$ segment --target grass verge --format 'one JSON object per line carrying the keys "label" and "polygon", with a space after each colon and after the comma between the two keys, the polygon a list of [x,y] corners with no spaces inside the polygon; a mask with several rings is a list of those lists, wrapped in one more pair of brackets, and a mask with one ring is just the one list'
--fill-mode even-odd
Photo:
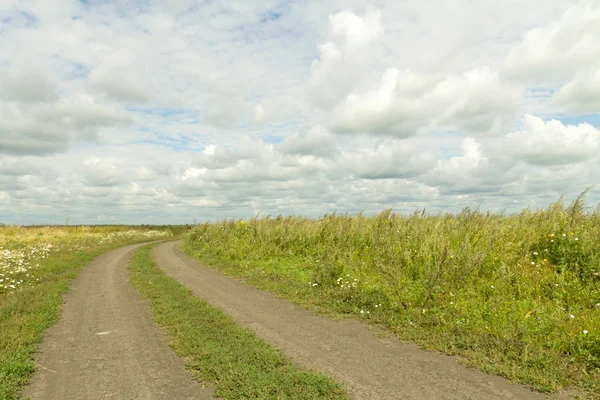
{"label": "grass verge", "polygon": [[36,275],[39,279],[36,283],[0,296],[0,399],[18,399],[22,389],[29,381],[35,371],[36,366],[33,356],[46,330],[55,323],[59,315],[63,300],[62,295],[67,291],[70,282],[82,268],[98,255],[112,249],[128,243],[114,243],[90,250],[59,253],[43,261],[35,271]]}
{"label": "grass verge", "polygon": [[192,294],[175,280],[165,275],[156,265],[149,252],[153,246],[149,245],[138,250],[130,263],[130,270],[132,283],[142,295],[150,300],[156,320],[168,337],[171,346],[179,355],[188,359],[188,367],[197,378],[205,383],[213,383],[215,387],[215,395],[227,399],[245,399],[249,398],[272,399],[346,399],[345,393],[340,385],[322,374],[303,370],[296,366],[284,355],[256,337],[251,330],[238,326],[230,317]]}
{"label": "grass verge", "polygon": [[512,215],[484,213],[467,209],[457,214],[426,215],[424,211],[410,215],[392,214],[390,209],[374,217],[339,215],[330,215],[317,219],[283,217],[221,222],[196,226],[186,237],[182,246],[187,254],[210,266],[305,306],[384,325],[404,339],[415,341],[423,347],[461,356],[470,365],[529,385],[545,393],[573,387],[594,399],[600,399],[600,214],[600,206],[589,213],[583,201],[584,193],[567,208],[560,201],[543,210]]}

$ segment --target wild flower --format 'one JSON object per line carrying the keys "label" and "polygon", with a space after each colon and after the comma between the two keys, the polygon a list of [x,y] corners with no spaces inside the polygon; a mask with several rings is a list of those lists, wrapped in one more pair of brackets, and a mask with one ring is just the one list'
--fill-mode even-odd
{"label": "wild flower", "polygon": [[[83,231],[79,233],[70,233],[65,230],[41,228],[31,229],[8,227],[10,228],[0,228],[0,276],[2,276],[0,294],[12,290],[31,285],[40,280],[36,276],[35,270],[40,267],[42,261],[52,258],[54,254],[60,251],[67,251],[86,250],[104,243],[108,243],[159,238],[172,235],[169,231],[145,230],[131,230],[112,232],[103,232]],[[3,235],[9,229],[12,235]],[[10,280],[4,278],[10,276]]]}

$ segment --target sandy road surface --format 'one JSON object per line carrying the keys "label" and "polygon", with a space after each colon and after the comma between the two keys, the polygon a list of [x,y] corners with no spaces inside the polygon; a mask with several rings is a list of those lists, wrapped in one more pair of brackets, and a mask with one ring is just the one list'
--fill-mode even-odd
{"label": "sandy road surface", "polygon": [[455,358],[421,350],[415,345],[402,343],[398,340],[378,337],[368,326],[357,321],[336,321],[296,306],[287,301],[202,266],[182,253],[175,242],[158,245],[153,252],[153,256],[164,271],[192,290],[194,294],[223,310],[241,324],[252,329],[262,338],[272,345],[280,348],[299,364],[325,373],[343,382],[351,395],[357,399],[471,399],[475,400],[496,399],[525,399],[570,398],[566,395],[547,396],[532,392],[523,386],[512,384],[501,378],[465,368],[456,362]]}
{"label": "sandy road surface", "polygon": [[133,288],[129,282],[127,264],[138,244],[118,249],[101,255],[84,268],[75,280],[66,295],[60,319],[49,331],[42,343],[37,357],[38,369],[31,384],[24,392],[24,397],[53,400],[84,399],[211,399],[210,389],[203,389],[191,376],[184,364],[167,345],[158,327],[153,321],[150,307]]}

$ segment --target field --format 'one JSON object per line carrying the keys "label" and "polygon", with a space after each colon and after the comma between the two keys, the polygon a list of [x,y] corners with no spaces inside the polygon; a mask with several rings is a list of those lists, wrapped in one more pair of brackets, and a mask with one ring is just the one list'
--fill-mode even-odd
{"label": "field", "polygon": [[461,356],[466,364],[531,385],[538,390],[550,392],[574,387],[594,399],[600,395],[600,207],[587,209],[583,194],[568,207],[560,200],[542,211],[525,210],[517,215],[492,214],[466,209],[459,214],[429,215],[424,211],[401,216],[388,210],[374,217],[339,215],[327,215],[319,219],[284,217],[242,220],[199,225],[186,235],[182,248],[190,255],[209,265],[303,305],[340,316],[347,316],[382,325],[402,338],[415,341],[423,347]]}
{"label": "field", "polygon": [[[77,273],[98,254],[126,244],[162,240],[183,234],[182,250],[201,262],[289,300],[337,318],[352,318],[383,327],[386,331],[419,344],[423,348],[460,356],[467,365],[526,384],[545,393],[574,388],[588,399],[600,399],[600,207],[586,208],[583,194],[568,206],[559,201],[540,211],[525,210],[517,215],[492,214],[466,209],[460,213],[431,215],[423,211],[404,216],[387,210],[375,216],[327,215],[318,219],[283,217],[226,221],[198,225],[190,230],[188,226],[154,227],[101,226],[93,227],[0,227],[0,398],[16,398],[36,370],[44,369],[33,356],[47,328],[56,322],[64,294]],[[281,351],[273,348],[218,309],[199,299],[180,284],[191,283],[166,276],[151,257],[150,247],[144,247],[136,253],[128,270],[135,288],[150,300],[155,317],[174,350],[188,361],[188,367],[201,382],[214,383],[216,393],[226,398],[265,397],[309,398],[314,397],[345,398],[342,386],[317,372],[299,368]],[[166,264],[176,265],[174,254],[168,253]],[[100,285],[94,279],[90,287]]]}
{"label": "field", "polygon": [[0,294],[16,289],[22,286],[30,286],[40,281],[36,271],[44,260],[62,253],[72,253],[78,251],[86,251],[100,246],[158,239],[173,236],[170,229],[144,229],[119,226],[109,227],[93,227],[87,226],[77,227],[8,227],[0,227]]}
{"label": "field", "polygon": [[164,239],[182,231],[185,227],[155,227],[100,226],[96,227],[0,227],[0,399],[9,398],[17,398],[21,388],[33,374],[35,366],[32,356],[45,330],[55,322],[62,302],[62,294],[67,290],[70,280],[75,277],[78,271],[97,255],[112,248],[135,242]]}

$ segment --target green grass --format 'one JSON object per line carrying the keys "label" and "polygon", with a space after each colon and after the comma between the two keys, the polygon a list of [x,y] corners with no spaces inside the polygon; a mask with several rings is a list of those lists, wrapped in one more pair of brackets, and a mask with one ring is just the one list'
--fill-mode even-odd
{"label": "green grass", "polygon": [[346,399],[342,387],[329,378],[318,373],[301,370],[279,351],[272,348],[262,340],[257,339],[252,331],[238,326],[224,313],[192,295],[190,291],[171,278],[166,276],[155,264],[150,254],[151,246],[144,246],[135,255],[130,264],[130,271],[133,285],[140,291],[143,296],[150,299],[156,320],[170,340],[171,347],[188,361],[188,367],[201,382],[215,384],[215,395],[227,399],[246,399],[250,398],[271,399]]}
{"label": "green grass", "polygon": [[491,214],[467,209],[458,214],[428,215],[424,211],[408,215],[397,215],[388,210],[374,217],[339,215],[328,215],[319,219],[284,217],[231,221],[200,225],[186,235],[183,246],[186,252],[204,263],[303,305],[384,325],[404,339],[413,340],[423,347],[461,356],[470,365],[529,385],[541,391],[551,392],[565,388],[575,388],[592,398],[600,398],[600,206],[592,211],[586,209],[582,195],[568,207],[560,201],[543,210],[535,211],[526,210],[516,215]]}

